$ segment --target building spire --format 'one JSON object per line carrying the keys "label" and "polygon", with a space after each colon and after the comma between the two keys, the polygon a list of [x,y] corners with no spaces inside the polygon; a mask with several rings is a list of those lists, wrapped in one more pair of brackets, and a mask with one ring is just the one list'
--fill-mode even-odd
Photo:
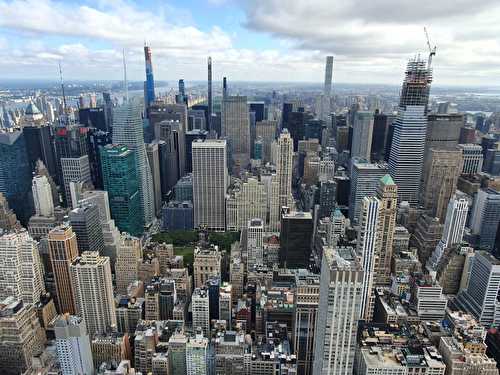
{"label": "building spire", "polygon": [[125,50],[124,47],[122,52],[123,56],[123,65],[124,83],[125,96],[127,103],[129,100],[128,86],[127,77],[126,63],[125,54]]}

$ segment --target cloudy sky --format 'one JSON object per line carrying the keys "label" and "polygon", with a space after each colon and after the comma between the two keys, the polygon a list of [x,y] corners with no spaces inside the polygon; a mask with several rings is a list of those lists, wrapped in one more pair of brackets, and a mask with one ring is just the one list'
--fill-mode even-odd
{"label": "cloudy sky", "polygon": [[417,53],[427,56],[427,47],[423,27],[428,27],[432,43],[437,45],[438,51],[434,63],[436,85],[500,85],[500,0],[494,0],[203,0],[91,0],[75,2],[68,0],[0,0],[0,78],[57,78],[57,62],[61,61],[67,79],[121,79],[121,49],[126,48],[130,79],[142,80],[144,75],[142,46],[146,40],[152,47],[155,78],[162,80],[200,80],[206,77],[206,56],[211,55],[214,62],[214,78],[219,79],[226,74],[230,80],[265,81],[319,81],[323,79],[324,60],[327,53],[335,56],[334,81],[354,83],[400,83],[405,62]]}

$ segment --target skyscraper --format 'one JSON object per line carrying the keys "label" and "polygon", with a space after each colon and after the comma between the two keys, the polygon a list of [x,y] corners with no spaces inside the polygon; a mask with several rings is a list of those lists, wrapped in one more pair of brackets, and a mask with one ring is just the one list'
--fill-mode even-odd
{"label": "skyscraper", "polygon": [[116,283],[117,293],[124,295],[127,295],[127,289],[130,284],[138,279],[138,262],[142,261],[142,249],[141,244],[138,238],[133,237],[126,233],[122,233],[119,240],[118,246],[117,257],[115,267]]}
{"label": "skyscraper", "polygon": [[462,151],[463,161],[463,165],[462,174],[473,174],[480,173],[482,169],[483,161],[482,146],[475,144],[459,144],[458,149]]}
{"label": "skyscraper", "polygon": [[130,101],[120,106],[115,108],[113,130],[113,143],[127,146],[130,150],[134,151],[135,155],[136,168],[138,176],[140,201],[145,225],[149,225],[153,220],[155,216],[154,209],[154,193],[152,176],[151,171],[147,157],[144,140],[140,106]]}
{"label": "skyscraper", "polygon": [[145,44],[144,48],[145,60],[145,64],[146,80],[144,83],[144,93],[145,105],[147,109],[150,104],[154,102],[155,98],[155,94],[154,79],[153,73],[151,53],[151,48]]}
{"label": "skyscraper", "polygon": [[63,375],[84,374],[92,374],[94,370],[90,340],[84,320],[80,317],[72,315],[61,315],[56,321],[54,325],[54,330],[56,341],[57,356]]}
{"label": "skyscraper", "polygon": [[86,324],[89,334],[93,335],[98,334],[103,334],[109,332],[116,327],[116,322],[115,303],[113,295],[112,277],[109,258],[100,256],[98,252],[92,251],[82,253],[80,257],[75,258],[70,265],[71,282],[73,287],[77,314],[82,317]]}
{"label": "skyscraper", "polygon": [[427,123],[427,109],[432,73],[426,62],[417,58],[409,61],[406,72],[401,92],[399,111],[395,124],[389,159],[389,172],[398,186],[399,202],[406,201],[413,205],[417,204],[419,197],[419,190],[422,173]]}
{"label": "skyscraper", "polygon": [[279,188],[279,199],[278,203],[280,208],[283,206],[289,206],[293,200],[292,195],[292,180],[293,158],[293,140],[288,131],[284,129],[277,140],[276,155],[273,157],[276,165],[276,173],[278,178]]}
{"label": "skyscraper", "polygon": [[67,205],[69,208],[76,207],[81,189],[82,185],[91,183],[91,175],[88,155],[84,155],[84,156],[72,158],[62,158],[60,159],[65,196]]}
{"label": "skyscraper", "polygon": [[77,240],[78,248],[80,252],[89,251],[95,251],[102,255],[104,251],[104,239],[100,221],[98,205],[93,204],[83,204],[69,212],[69,221],[76,236]]}
{"label": "skyscraper", "polygon": [[280,244],[279,257],[280,265],[287,268],[307,268],[310,262],[312,238],[313,230],[313,219],[310,212],[283,212],[281,217]]}
{"label": "skyscraper", "polygon": [[318,310],[315,330],[313,375],[343,375],[353,373],[354,361],[356,349],[356,334],[361,311],[361,302],[363,291],[363,270],[353,249],[340,247],[335,249],[328,247],[324,249],[322,259]]}
{"label": "skyscraper", "polygon": [[208,337],[210,330],[209,307],[209,299],[208,290],[204,288],[196,288],[192,295],[192,321],[193,330],[201,329],[205,337]]}
{"label": "skyscraper", "polygon": [[136,166],[136,154],[125,146],[117,145],[108,145],[101,149],[101,166],[103,175],[104,189],[108,192],[111,215],[120,231],[127,232],[133,235],[140,235],[143,231],[143,220],[144,216],[141,209],[139,187],[139,181]]}
{"label": "skyscraper", "polygon": [[46,176],[42,175],[33,176],[32,185],[33,199],[34,201],[36,214],[40,216],[49,217],[54,216],[54,206],[52,194],[52,189],[50,185]]}
{"label": "skyscraper", "polygon": [[470,226],[472,233],[479,236],[478,245],[480,249],[491,251],[493,248],[495,239],[496,229],[500,220],[500,193],[496,190],[489,188],[484,189],[480,189],[477,193],[474,201],[472,213],[470,220]]}
{"label": "skyscraper", "polygon": [[324,88],[323,92],[325,96],[329,96],[331,95],[332,83],[333,63],[333,56],[327,56],[326,58],[325,77],[324,84]]}
{"label": "skyscraper", "polygon": [[22,231],[6,233],[0,236],[0,301],[10,296],[16,299],[22,299],[24,303],[37,304],[40,300],[40,296],[45,293],[45,289],[42,266],[39,255],[38,244],[35,240],[33,240],[26,230],[22,229]]}
{"label": "skyscraper", "polygon": [[205,228],[211,230],[225,230],[225,199],[228,181],[226,140],[197,140],[193,145],[193,191],[194,219],[196,228]]}
{"label": "skyscraper", "polygon": [[55,282],[57,298],[57,304],[59,313],[64,313],[75,314],[75,305],[74,292],[71,283],[70,268],[70,264],[75,260],[78,255],[78,250],[76,236],[71,227],[67,225],[61,225],[50,231],[48,235],[49,255]]}
{"label": "skyscraper", "polygon": [[265,224],[264,220],[257,218],[249,220],[246,228],[247,234],[247,269],[250,270],[256,265],[263,265],[263,244],[264,224]]}
{"label": "skyscraper", "polygon": [[188,343],[186,345],[186,375],[207,375],[210,373],[209,342],[208,338],[204,337],[198,334],[194,337],[190,338]]}
{"label": "skyscraper", "polygon": [[355,115],[353,130],[353,134],[351,154],[351,158],[360,158],[365,160],[370,161],[374,119],[372,112],[366,111],[357,111]]}
{"label": "skyscraper", "polygon": [[161,186],[160,167],[159,151],[158,142],[154,142],[146,145],[146,149],[149,163],[151,169],[154,191],[155,212],[158,217],[161,210],[162,202]]}
{"label": "skyscraper", "polygon": [[41,159],[47,167],[52,177],[56,179],[57,173],[57,165],[54,153],[52,128],[48,125],[31,125],[22,127],[25,138],[31,170],[34,170],[37,160]]}
{"label": "skyscraper", "polygon": [[222,137],[227,137],[232,163],[232,170],[235,175],[246,168],[250,161],[250,129],[247,99],[245,96],[228,96],[222,103],[222,109],[221,113],[222,119]]}
{"label": "skyscraper", "polygon": [[213,111],[212,100],[212,60],[210,56],[208,58],[208,91],[207,95],[208,107],[208,129],[209,131],[213,130],[212,125],[212,115]]}

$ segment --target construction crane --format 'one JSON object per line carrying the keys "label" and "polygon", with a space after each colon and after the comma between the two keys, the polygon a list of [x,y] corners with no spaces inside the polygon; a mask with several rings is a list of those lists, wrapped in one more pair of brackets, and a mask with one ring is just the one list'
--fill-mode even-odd
{"label": "construction crane", "polygon": [[428,59],[427,68],[429,69],[431,68],[432,60],[433,56],[435,56],[437,47],[436,46],[432,47],[430,41],[430,40],[426,27],[424,27],[424,31],[426,38],[427,43],[429,51],[429,55]]}

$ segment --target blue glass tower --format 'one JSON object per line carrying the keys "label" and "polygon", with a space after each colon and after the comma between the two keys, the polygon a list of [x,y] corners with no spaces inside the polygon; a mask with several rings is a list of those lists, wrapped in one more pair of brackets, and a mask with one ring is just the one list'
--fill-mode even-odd
{"label": "blue glass tower", "polygon": [[144,45],[145,60],[146,80],[144,83],[144,88],[145,108],[149,107],[155,100],[154,81],[151,53],[151,47]]}

